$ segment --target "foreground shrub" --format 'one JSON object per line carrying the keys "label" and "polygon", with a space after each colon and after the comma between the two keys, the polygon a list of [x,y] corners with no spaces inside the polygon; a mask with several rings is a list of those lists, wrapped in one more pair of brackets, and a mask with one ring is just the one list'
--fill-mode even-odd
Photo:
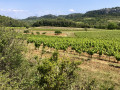
{"label": "foreground shrub", "polygon": [[[22,69],[23,64],[22,64],[24,60],[25,63],[23,56],[23,54],[22,54],[24,50],[23,40],[24,40],[21,35],[16,32],[17,31],[11,30],[4,30],[2,27],[0,30],[0,77],[1,75],[0,80],[0,90],[13,90],[14,87],[14,89],[18,88],[19,83],[20,85],[19,81],[22,79],[21,76],[24,76],[25,72],[23,75],[24,69]],[[21,72],[18,72],[19,71]]]}
{"label": "foreground shrub", "polygon": [[35,83],[36,87],[42,89],[44,88],[44,90],[58,90],[71,88],[71,87],[75,81],[77,77],[77,76],[76,72],[75,72],[77,68],[77,64],[73,62],[71,62],[67,60],[59,60],[56,62],[57,61],[45,60],[41,62],[37,69],[39,73],[38,74],[35,79]]}
{"label": "foreground shrub", "polygon": [[0,70],[8,70],[10,71],[16,68],[18,68],[23,60],[22,53],[21,53],[23,50],[24,49],[22,43],[22,39],[17,37],[19,37],[19,34],[13,30],[5,30],[1,29],[0,32]]}

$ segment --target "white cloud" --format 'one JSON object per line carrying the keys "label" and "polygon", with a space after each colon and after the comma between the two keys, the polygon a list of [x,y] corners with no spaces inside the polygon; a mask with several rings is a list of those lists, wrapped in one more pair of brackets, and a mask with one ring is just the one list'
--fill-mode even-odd
{"label": "white cloud", "polygon": [[39,10],[35,12],[32,13],[36,16],[41,16],[49,14],[58,15],[62,15],[63,13],[63,11],[57,10],[59,11],[52,10],[48,10],[42,11],[44,10]]}
{"label": "white cloud", "polygon": [[24,12],[26,10],[11,10],[14,12]]}
{"label": "white cloud", "polygon": [[30,16],[41,16],[49,14],[58,15],[65,15],[69,13],[71,12],[75,12],[75,10],[73,9],[69,9],[69,12],[68,11],[58,10],[59,11],[53,10],[33,10],[33,11],[18,9],[0,9],[0,15],[8,16],[14,18],[15,18],[19,19],[17,18],[21,19],[26,18]]}
{"label": "white cloud", "polygon": [[0,9],[1,12],[24,12],[26,10],[22,10],[12,9]]}
{"label": "white cloud", "polygon": [[75,12],[75,10],[73,9],[69,9],[70,12]]}
{"label": "white cloud", "polygon": [[25,10],[15,9],[0,9],[0,15],[8,16],[14,18],[19,18],[20,19],[25,18],[29,15],[29,11]]}

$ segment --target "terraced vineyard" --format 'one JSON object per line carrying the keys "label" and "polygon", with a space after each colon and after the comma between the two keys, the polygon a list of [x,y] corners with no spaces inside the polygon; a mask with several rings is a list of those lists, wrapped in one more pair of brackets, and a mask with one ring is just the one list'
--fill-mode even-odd
{"label": "terraced vineyard", "polygon": [[99,57],[104,54],[105,55],[110,56],[108,57],[113,56],[116,58],[117,62],[120,61],[120,37],[119,39],[120,35],[120,31],[97,31],[99,32],[95,31],[97,32],[80,32],[75,33],[76,37],[72,38],[74,37],[55,37],[51,36],[35,35],[37,36],[33,35],[28,35],[28,39],[27,42],[30,43],[35,43],[35,47],[38,48],[39,48],[42,43],[45,47],[46,46],[57,49],[58,50],[63,49],[61,50],[65,50],[69,47],[70,47],[74,50],[80,54],[83,52],[87,52],[92,58],[92,55],[96,53],[99,54]]}

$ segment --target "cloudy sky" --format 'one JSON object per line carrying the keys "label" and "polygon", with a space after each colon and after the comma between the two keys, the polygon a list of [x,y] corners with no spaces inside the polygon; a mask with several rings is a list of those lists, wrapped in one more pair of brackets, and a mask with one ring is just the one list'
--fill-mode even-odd
{"label": "cloudy sky", "polygon": [[3,15],[18,19],[22,19],[27,17],[30,16],[40,16],[48,14],[60,15],[64,14],[62,15],[73,13],[85,13],[86,11],[99,9],[104,8],[108,8],[113,7],[120,6],[120,0],[0,0],[0,15]]}

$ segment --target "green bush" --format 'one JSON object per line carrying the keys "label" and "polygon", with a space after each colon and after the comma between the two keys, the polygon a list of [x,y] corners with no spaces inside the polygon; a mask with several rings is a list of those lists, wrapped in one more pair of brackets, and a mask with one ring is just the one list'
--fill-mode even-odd
{"label": "green bush", "polygon": [[55,51],[50,59],[51,61],[54,60],[52,61],[57,61],[58,59],[58,51],[56,51],[56,53]]}
{"label": "green bush", "polygon": [[40,33],[41,32],[37,32],[35,33],[39,35]]}
{"label": "green bush", "polygon": [[46,34],[46,32],[41,33],[44,34]]}
{"label": "green bush", "polygon": [[29,33],[29,30],[24,30],[24,33]]}
{"label": "green bush", "polygon": [[20,38],[18,33],[13,30],[0,30],[0,55],[1,53],[0,58],[0,68],[4,70],[12,70],[19,67],[20,65],[23,60],[22,53],[21,53],[24,49],[22,42],[23,41],[22,38]]}
{"label": "green bush", "polygon": [[28,26],[24,26],[28,29],[31,28],[27,25]]}
{"label": "green bush", "polygon": [[88,29],[86,28],[83,29],[86,31],[88,31]]}
{"label": "green bush", "polygon": [[43,88],[45,90],[59,90],[71,88],[71,87],[76,80],[77,76],[76,71],[78,62],[77,64],[73,62],[71,62],[67,60],[58,60],[57,62],[55,61],[47,60],[43,60],[40,65],[39,64],[37,71],[38,69],[39,75],[38,73],[35,79],[35,83],[37,88],[39,87],[41,89]]}
{"label": "green bush", "polygon": [[116,54],[115,57],[118,63],[120,60],[120,55],[118,54]]}
{"label": "green bush", "polygon": [[89,49],[87,52],[90,56],[91,54],[91,59],[93,54],[94,54],[94,50],[93,49]]}
{"label": "green bush", "polygon": [[117,29],[117,24],[113,23],[109,23],[107,28],[110,29]]}
{"label": "green bush", "polygon": [[31,32],[32,35],[35,35],[33,34],[35,33]]}
{"label": "green bush", "polygon": [[55,32],[56,35],[63,33],[61,31],[57,30]]}

